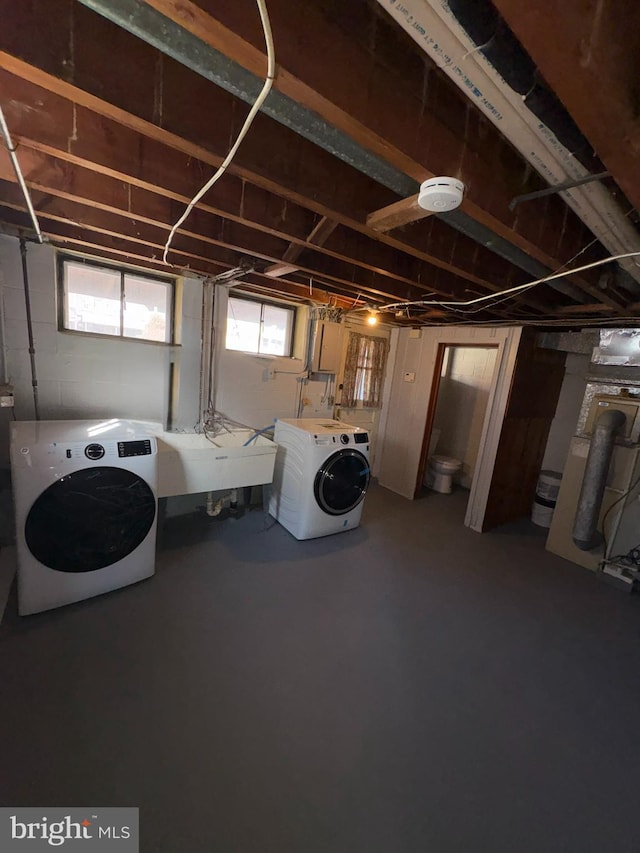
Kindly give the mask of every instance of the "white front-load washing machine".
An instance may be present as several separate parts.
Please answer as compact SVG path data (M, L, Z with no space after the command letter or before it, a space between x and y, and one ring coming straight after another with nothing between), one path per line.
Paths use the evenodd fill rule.
M145 433L143 426L125 420L111 419L103 421L64 421L14 422L11 426L11 468L15 509L18 570L18 608L21 615L31 614L88 598L147 578L155 572L157 501L157 445L154 437Z
M276 421L274 439L277 449L269 511L295 538L301 540L325 536L355 528L360 524L364 498L370 481L369 456L369 436L366 430L331 419L283 419Z

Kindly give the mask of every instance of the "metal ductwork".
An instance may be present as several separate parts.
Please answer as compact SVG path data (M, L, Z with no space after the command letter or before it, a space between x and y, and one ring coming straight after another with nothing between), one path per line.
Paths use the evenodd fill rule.
M466 0L407 0L402 3L391 0L377 0L380 4L420 46L425 53L465 94L551 186L588 177L589 172L578 158L583 153L585 141L565 111L563 119L567 133L563 133L564 145L552 123L562 105L549 100L551 94L539 85L534 66L517 41L491 16L489 4ZM640 236L606 188L596 182L563 191L561 196L603 245L613 254L640 250ZM636 282L640 282L640 267L630 258L620 264Z
M578 548L584 551L590 551L600 546L604 536L597 530L597 526L614 446L616 435L626 421L626 415L619 410L612 409L602 413L598 418L594 427L573 529L573 541Z

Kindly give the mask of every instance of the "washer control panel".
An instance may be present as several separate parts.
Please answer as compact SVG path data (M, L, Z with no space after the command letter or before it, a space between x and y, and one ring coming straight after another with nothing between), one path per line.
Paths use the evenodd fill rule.
M118 442L118 457L127 457L148 455L152 455L151 441L148 439L141 439L143 440L123 441Z
M357 433L343 433L339 435L313 434L313 441L316 446L325 446L339 443L343 445L356 444L369 444L369 436L367 432L361 432Z

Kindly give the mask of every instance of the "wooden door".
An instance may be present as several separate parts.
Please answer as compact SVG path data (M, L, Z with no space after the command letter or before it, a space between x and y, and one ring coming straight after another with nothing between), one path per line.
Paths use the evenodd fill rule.
M536 347L537 330L525 327L522 333L495 462L482 528L483 532L500 525L529 515L535 495L535 490L545 451L551 424L554 417L565 372L565 352Z

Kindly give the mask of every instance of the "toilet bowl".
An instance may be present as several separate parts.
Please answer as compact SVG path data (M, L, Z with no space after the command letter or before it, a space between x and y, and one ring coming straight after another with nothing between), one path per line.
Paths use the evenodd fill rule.
M434 455L429 458L428 465L429 487L437 492L447 494L452 492L452 482L453 476L459 472L462 466L462 461L453 458L441 455Z

